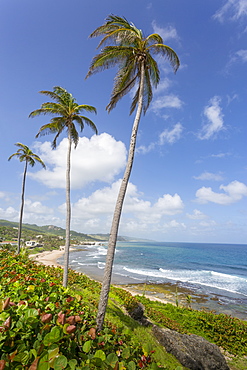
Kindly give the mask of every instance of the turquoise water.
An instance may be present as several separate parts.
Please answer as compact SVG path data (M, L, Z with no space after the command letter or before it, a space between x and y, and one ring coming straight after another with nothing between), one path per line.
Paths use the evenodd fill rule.
M127 282L134 283L146 282L157 283L177 283L194 291L201 294L205 294L218 297L221 305L231 307L232 310L240 310L247 320L247 245L192 243L138 242L133 243L125 242L118 242L116 251L113 271L116 282L126 284ZM106 244L105 245L89 246L84 251L74 252L70 252L70 267L78 271L81 271L93 276L100 276L103 272L107 248Z

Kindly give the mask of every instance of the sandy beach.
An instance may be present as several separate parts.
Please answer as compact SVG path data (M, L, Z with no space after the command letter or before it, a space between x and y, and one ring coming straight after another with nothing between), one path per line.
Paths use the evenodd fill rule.
M64 252L63 250L53 250L51 251L45 251L40 253L34 254L30 254L29 256L33 261L41 263L47 266L53 266L62 267L61 265L57 263L57 259L63 256Z

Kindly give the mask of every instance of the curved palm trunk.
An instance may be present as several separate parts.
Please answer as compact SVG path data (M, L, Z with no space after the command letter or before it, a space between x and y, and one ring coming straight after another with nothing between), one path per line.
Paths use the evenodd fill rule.
M112 223L109 240L106 260L99 304L98 308L97 321L97 331L101 331L103 326L106 310L110 288L113 264L117 239L118 231L122 209L127 187L131 172L134 159L134 157L138 128L141 116L143 101L144 77L144 64L142 64L140 83L140 89L138 105L136 114L132 129L130 144L127 163L125 171L119 191L114 213Z
M69 256L70 240L70 228L71 214L70 193L70 173L71 145L71 134L70 129L69 127L68 134L68 144L67 159L66 180L66 231L65 244L64 263L63 284L64 287L67 287L68 279Z
M23 215L24 203L24 198L25 188L26 176L28 163L26 160L25 164L23 176L22 189L21 201L20 214L19 222L18 235L18 239L17 254L21 253L20 252L21 246L21 242L22 224Z

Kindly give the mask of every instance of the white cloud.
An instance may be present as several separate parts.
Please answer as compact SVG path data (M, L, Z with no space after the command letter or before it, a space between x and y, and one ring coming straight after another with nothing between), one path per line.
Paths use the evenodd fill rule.
M179 41L179 37L176 28L171 25L169 25L166 27L160 27L155 23L157 22L153 21L152 24L154 32L158 34L162 37L163 41L165 42L172 39L178 41Z
M203 172L202 174L198 176L194 176L193 178L197 180L207 180L218 181L222 181L223 179L222 175L219 173L220 174L216 174L208 172Z
M0 198L4 198L5 197L5 193L1 191L0 192Z
M125 230L128 223L128 229L134 223L138 223L139 226L148 227L146 226L155 224L161 220L163 216L171 216L182 212L184 205L182 200L178 194L171 195L169 194L165 194L152 204L151 202L143 199L143 194L138 191L137 187L133 184L129 182L124 204L122 218L122 229ZM109 231L116 200L121 181L119 180L110 186L97 190L88 197L82 197L72 205L72 221L74 226L83 224L86 230L86 226L91 230L86 232L99 232L99 230L105 231ZM60 207L60 211L65 213L65 203Z
M213 18L221 22L223 22L227 19L229 19L233 21L236 21L243 17L247 15L247 0L226 0L225 4L213 15Z
M26 199L24 209L25 215L27 215L27 213L36 214L53 214L53 209L43 205L42 204L40 201L36 201L32 202L30 199Z
M8 207L5 211L3 208L0 208L0 218L8 220L17 221L18 221L19 217L19 212L12 207Z
M229 152L224 152L226 153L211 154L210 157L215 158L224 158L229 156L232 154Z
M117 141L107 133L99 135L94 135L89 139L85 137L81 137L76 149L72 146L71 165L71 188L80 188L91 182L97 181L112 182L114 178L124 167L126 159L126 150L125 146L121 141ZM43 183L50 188L65 188L66 159L67 149L67 140L65 137L59 144L55 150L52 150L50 142L40 143L36 143L36 149L40 152L40 156L46 164L47 170L41 170L35 173L29 173L30 177Z
M243 63L243 64L247 62L247 49L243 49L239 50L230 56L229 60L225 68L225 71L228 72L230 68L234 65L239 63Z
M166 129L161 133L159 137L159 141L160 145L162 145L167 142L170 144L172 144L179 140L181 137L182 132L183 130L183 126L179 123L178 123L170 130Z
M167 95L156 98L151 105L150 109L156 113L160 112L158 111L164 108L174 108L179 109L182 107L183 103L178 96L177 96L173 94L169 94L171 95Z
M219 189L224 191L224 193L217 193L213 191L211 187L203 187L197 190L196 195L198 202L203 203L213 202L214 203L224 205L228 205L236 202L240 200L245 196L247 196L247 187L245 184L235 180L227 185L228 186L221 185Z
M171 220L170 222L164 224L163 227L166 229L186 229L186 225L184 223L180 223L175 220Z
M189 219L198 220L204 219L209 217L203 213L199 210L195 209L194 211L193 209L193 214L189 214L187 213L186 215Z
M224 129L224 124L222 110L220 106L221 99L217 96L215 96L209 101L209 105L205 107L204 112L205 117L206 117L208 122L204 124L198 136L200 140L209 139L213 137L220 131Z
M136 150L137 153L145 154L153 150L158 146L161 146L167 143L172 144L173 144L178 141L181 137L182 131L183 131L183 127L180 123L176 123L173 128L169 130L170 129L165 129L159 136L159 140L156 142L152 142L147 146L139 146Z
M168 78L164 78L164 79L160 81L157 87L153 92L155 93L153 94L159 94L165 90L166 90L170 87L171 83L171 82Z

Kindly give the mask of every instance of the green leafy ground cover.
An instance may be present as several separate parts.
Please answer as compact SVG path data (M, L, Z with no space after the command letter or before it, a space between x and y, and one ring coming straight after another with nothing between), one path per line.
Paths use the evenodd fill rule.
M160 350L156 354L149 340L145 344L134 333L134 321L126 317L126 322L118 303L110 302L108 317L103 331L97 334L95 329L96 325L95 319L100 288L100 284L70 270L69 284L70 288L66 289L61 286L62 269L35 264L24 255L16 256L3 249L0 253L1 266L0 271L0 370L14 369L39 370L53 369L57 370L66 369L74 370L81 369L87 370L96 369L132 370L144 368L149 369L179 369L177 361ZM117 297L117 289L113 296ZM157 344L153 344L158 348Z
M230 369L247 369L247 363L244 357L247 353L247 323L230 317L226 315L218 315L151 301L144 297L134 297L128 292L115 286L111 288L110 297L104 329L101 333L96 333L96 314L100 289L100 283L90 279L86 276L69 270L69 288L65 289L61 286L62 276L62 269L35 264L24 255L17 256L6 251L0 251L0 370L18 369L31 370L64 369L71 370L112 369L116 370L153 369L184 369L181 365L159 345L151 335L151 329L142 327L128 316L125 311L131 311L141 301L145 306L145 314L157 324L176 330L182 333L195 333L219 345L233 355L240 355L242 358L234 357L234 364Z

